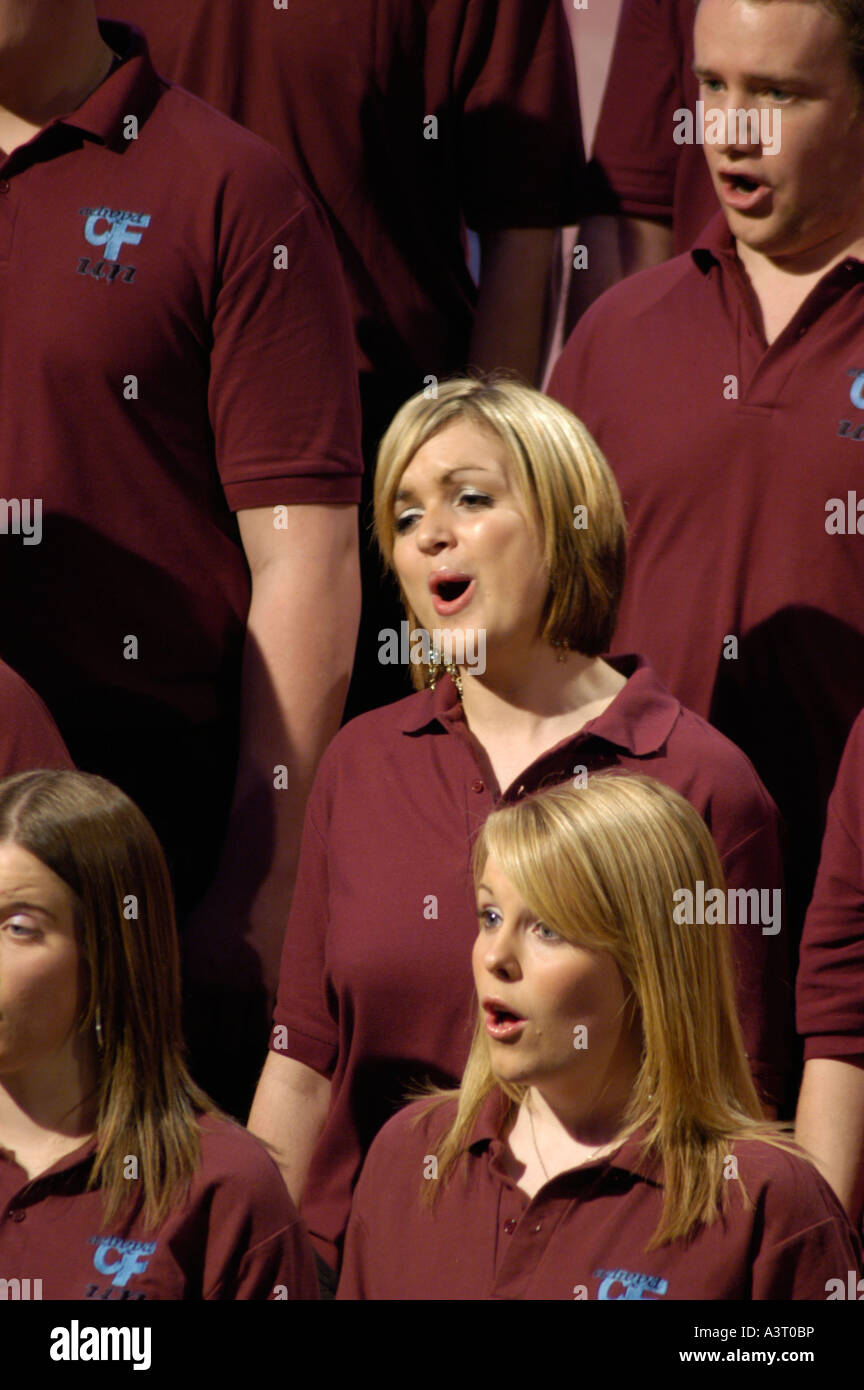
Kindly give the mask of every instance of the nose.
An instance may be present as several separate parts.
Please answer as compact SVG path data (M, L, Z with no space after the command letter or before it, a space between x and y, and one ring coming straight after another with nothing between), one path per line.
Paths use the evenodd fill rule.
M714 97L710 104L722 113L722 127L711 141L723 153L753 154L761 149L760 109L748 101L745 94L728 91ZM706 141L709 134L706 129Z
M431 503L424 511L415 529L415 539L419 549L426 555L436 555L453 543L453 528L445 507L437 503Z
M483 941L480 956L481 962L489 974L497 978L511 980L516 978L521 974L515 933L501 926L498 931L489 934Z

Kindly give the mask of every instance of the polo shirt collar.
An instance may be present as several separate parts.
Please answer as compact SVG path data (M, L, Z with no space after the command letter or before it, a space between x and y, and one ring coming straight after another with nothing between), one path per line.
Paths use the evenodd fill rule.
M51 122L48 127L62 125L82 131L120 153L129 146L129 140L124 133L127 117L134 114L140 126L152 110L164 89L164 85L152 66L146 39L141 31L133 26L113 21L99 20L99 28L104 40L120 56L120 62L78 109Z
M643 1141L648 1126L642 1124L620 1147L611 1154L593 1160L558 1175L549 1181L555 1182L566 1178L575 1172L583 1173L593 1168L617 1169L637 1176L657 1186L663 1186L662 1164L657 1154L646 1154L643 1148ZM500 1127L506 1111L506 1100L502 1092L495 1088L485 1100L477 1117L468 1146L475 1154L490 1150L493 1145L502 1145L499 1137Z
M591 736L623 749L635 756L649 756L664 746L681 712L681 705L665 688L646 661L637 655L604 658L612 668L627 677L627 683L604 712L585 725L575 737ZM444 676L433 691L426 690L408 699L399 727L404 734L421 734L436 724L449 732L457 724L465 722L455 686L449 676ZM559 747L570 742L568 737Z
M721 210L708 222L689 252L698 269L705 275L715 265L722 261L740 263L737 253L735 241L724 214ZM864 276L864 261L861 257L848 256L832 269L836 270L843 266L850 268L855 267L860 275Z

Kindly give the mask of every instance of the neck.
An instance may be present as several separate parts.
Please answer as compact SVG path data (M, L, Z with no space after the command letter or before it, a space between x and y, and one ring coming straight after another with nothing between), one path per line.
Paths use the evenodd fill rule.
M817 280L848 257L864 259L864 224L859 228L848 228L803 251L789 255L769 256L745 244L736 238L736 252L749 277L754 284L762 284L772 281L806 282Z
M463 705L467 722L475 728L493 728L500 724L513 732L520 729L528 735L548 722L583 711L586 722L610 702L626 684L626 679L600 658L568 652L562 662L551 645L537 642L517 659L494 659L491 653L484 675L472 675L469 669L463 669Z
M14 1152L17 1145L28 1146L41 1139L47 1142L54 1138L82 1140L95 1130L97 1113L95 1061L84 1048L76 1047L46 1065L0 1078L0 1144Z
M0 0L0 115L38 129L56 117L65 115L76 109L105 78L113 57L112 51L100 36L92 0L63 0L62 4L42 0L16 11L14 24L7 14L11 0Z

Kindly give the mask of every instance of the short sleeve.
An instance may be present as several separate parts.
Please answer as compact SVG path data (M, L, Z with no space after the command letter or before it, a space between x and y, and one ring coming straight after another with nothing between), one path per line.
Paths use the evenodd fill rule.
M797 1027L805 1039L805 1058L838 1058L864 1055L864 718L860 714L850 734L829 804L819 868L803 931L797 983Z
M857 1280L861 1265L861 1249L856 1235L841 1206L825 1180L806 1160L777 1154L777 1176L767 1182L758 1200L757 1226L761 1239L752 1265L752 1301L823 1301L829 1298L835 1279L846 1286L849 1272L854 1271ZM746 1165L742 1162L741 1177L747 1182Z
M684 104L679 82L680 46L670 20L678 0L623 0L614 48L596 132L592 163L592 209L652 217L672 219L678 150L673 141L673 113ZM605 202L598 196L600 188L607 190Z
M277 1000L269 1050L292 1057L329 1078L335 1069L339 1042L338 1020L334 1018L325 989L327 931L330 911L328 861L328 790L330 761L326 754L319 769L307 807L301 844L298 872L282 952Z
M430 75L430 90L443 91L449 65L460 127L456 137L461 201L467 224L476 230L567 225L577 222L583 206L584 158L576 72L571 40L560 0L466 0L458 0L464 15L454 54L432 41L428 60L440 70Z
M201 1288L204 1301L228 1301L317 1299L319 1295L314 1255L303 1224L298 1215L280 1173L261 1143L246 1131L225 1122L211 1121L211 1132L203 1135L205 1182L202 1192L202 1208L206 1209L207 1239ZM188 1224L194 1229L194 1218Z
M261 178L259 191L248 175L224 194L221 277L212 320L211 364L208 402L219 472L228 504L234 510L282 504L355 503L360 495L359 399L352 327L346 293L332 235L317 204L299 194L289 175L278 166ZM273 211L271 228L258 211L248 228L241 198ZM277 218L280 207L287 214L282 222Z

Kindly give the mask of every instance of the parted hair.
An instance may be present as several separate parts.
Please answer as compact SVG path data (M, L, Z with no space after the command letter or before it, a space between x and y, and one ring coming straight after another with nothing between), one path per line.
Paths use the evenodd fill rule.
M647 1249L685 1238L701 1223L709 1224L721 1214L729 1192L723 1166L735 1140L756 1137L798 1153L780 1129L765 1122L747 1061L737 1015L728 929L719 925L677 925L673 920L676 889L726 888L714 841L698 813L683 797L652 778L610 772L589 778L584 787L566 786L539 793L490 814L479 834L472 854L475 884L480 882L487 860L492 857L534 914L571 943L612 954L630 990L642 1031L642 1059L619 1137L622 1142L644 1127L643 1150L662 1162L664 1191L663 1213ZM433 1104L458 1096L455 1120L438 1143L439 1183L423 1183L424 1199L433 1202L442 1183L452 1178L486 1098L497 1090L504 1106L503 1134L528 1089L495 1079L482 1014L478 1012L473 1041L459 1091L438 1094Z
M198 1115L219 1112L189 1076L183 1054L179 952L170 877L162 848L148 820L124 792L99 776L66 770L28 772L0 781L0 843L13 843L30 852L63 881L73 894L76 930L84 969L84 999L80 1028L93 1034L97 1069L96 1153L88 1186L102 1188L104 1223L115 1221L128 1203L141 1201L145 1223L155 1228L183 1198L200 1160ZM123 1175L129 1156L138 1159L137 1181ZM103 1044L99 1048L94 1037L98 1009Z
M418 450L446 426L465 420L495 435L504 444L517 486L536 531L550 580L538 636L591 657L609 650L616 622L626 569L626 526L620 494L608 463L588 430L567 408L510 376L495 374L485 377L452 379L439 384L434 398L420 392L406 402L395 415L380 444L374 483L374 522L376 539L386 566L393 568L395 498L403 473ZM575 507L586 508L585 525L575 526ZM402 594L407 617L413 629L419 622ZM415 684L422 685L422 672L412 663Z

